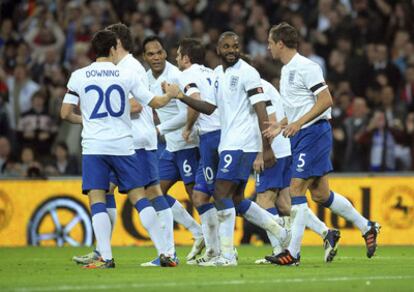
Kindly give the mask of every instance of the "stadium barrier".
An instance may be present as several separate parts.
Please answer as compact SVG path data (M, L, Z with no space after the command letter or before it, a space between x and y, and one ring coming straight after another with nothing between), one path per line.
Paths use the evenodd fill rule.
M0 246L14 246L37 245L45 246L82 245L92 245L94 240L87 201L87 197L81 194L81 179L69 179L67 180L0 180ZM379 222L382 226L379 244L390 245L414 245L414 177L333 177L330 181L332 189L348 197L357 209L366 217ZM118 218L114 232L112 242L115 246L150 245L148 235L140 223L138 215L124 195L117 195ZM311 207L317 215L331 227L339 228L342 232L341 245L358 245L363 243L360 232L350 223L338 217L325 208L310 203ZM170 194L179 199L198 220L197 212L193 209L182 184L178 183L170 190ZM175 240L178 245L192 244L191 234L183 227L176 225L175 230ZM321 245L321 238L307 229L304 238L304 245ZM240 243L243 233L243 222L242 218L237 218L235 237L236 244ZM254 181L250 180L246 189L246 198L254 193Z

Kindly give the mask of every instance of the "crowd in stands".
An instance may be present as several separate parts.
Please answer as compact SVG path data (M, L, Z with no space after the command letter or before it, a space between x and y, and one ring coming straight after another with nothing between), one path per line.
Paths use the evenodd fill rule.
M268 28L282 21L287 21L298 29L302 39L299 49L300 53L321 65L334 100L332 121L334 142L332 158L336 171L343 172L380 171L414 171L414 0L265 0L261 1L209 0L110 0L42 0L2 0L0 6L0 177L43 177L53 175L80 175L80 127L61 121L59 117L60 106L66 90L66 84L71 72L90 63L94 57L90 49L89 41L94 33L112 23L123 22L130 27L135 43L134 56L141 58L141 41L148 35L157 34L163 39L171 62L175 63L177 44L181 37L189 36L201 39L207 48L206 65L213 68L221 62L214 51L220 33L227 30L235 31L241 38L244 52L252 57L254 65L265 79L269 80L278 88L281 64L273 61L267 49Z

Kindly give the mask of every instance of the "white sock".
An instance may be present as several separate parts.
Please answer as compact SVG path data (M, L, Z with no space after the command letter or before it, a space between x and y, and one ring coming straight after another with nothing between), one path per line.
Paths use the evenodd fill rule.
M166 241L163 237L163 232L156 213L154 208L153 208L148 200L144 198L136 202L135 207L138 211L141 222L144 227L148 232L150 237L154 244L157 250L158 255L167 253Z
M232 259L235 257L234 248L234 232L236 217L236 213L232 199L224 198L216 202L217 212L219 224L219 228L220 248L222 256L228 259Z
M243 217L252 223L262 228L272 234L273 236L269 238L273 247L280 246L280 241L286 238L287 234L286 230L278 224L270 213L262 208L254 202L247 200L243 200L238 207L238 212L243 215Z
M331 190L330 196L327 202L323 205L328 208L334 213L342 217L351 222L360 230L363 235L370 229L369 221L360 214L352 205L348 199L341 195L332 191Z
M101 255L104 260L110 260L113 258L111 248L111 224L110 219L106 211L106 207L104 203L96 203L91 206L92 214L92 224L97 243L97 248Z
M307 211L308 206L305 195L298 197L292 197L291 219L292 219L291 227L291 231L292 237L288 249L293 257L297 258L300 253L301 245L306 223Z
M219 237L218 231L219 225L217 210L213 204L209 203L201 206L197 208L200 216L201 226L203 234L205 240L206 252L207 255L212 257L220 254Z
M187 211L177 199L174 203L171 207L171 208L173 215L174 221L182 225L192 233L194 239L195 238L199 238L203 236L202 232L201 227Z
M310 229L318 234L323 238L324 238L329 229L328 228L325 224L325 223L320 220L313 212L309 207L308 207L306 211L306 227L310 228Z
M166 199L162 196L159 196L154 199L151 202L157 214L159 222L165 238L165 242L166 254L170 256L174 256L175 254L174 236L173 215L172 211Z

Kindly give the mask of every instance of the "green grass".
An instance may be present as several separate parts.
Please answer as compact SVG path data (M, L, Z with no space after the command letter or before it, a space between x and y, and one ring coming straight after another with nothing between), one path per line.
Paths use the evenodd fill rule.
M380 247L378 255L371 259L365 258L365 247L340 247L339 254L332 264L323 263L323 251L321 247L305 247L302 251L302 261L300 267L279 267L267 265L257 266L253 262L270 251L269 247L242 246L238 248L239 256L239 263L238 267L212 268L188 266L184 263L185 255L190 249L186 247L178 247L178 254L182 261L178 268L141 268L138 264L153 258L154 248L113 248L117 267L112 270L83 270L70 260L73 255L90 252L89 248L0 248L0 291L95 291L99 290L118 291L129 291L133 290L150 291L170 290L179 291L197 290L212 291L297 291L301 290L312 291L395 291L414 291L414 247Z

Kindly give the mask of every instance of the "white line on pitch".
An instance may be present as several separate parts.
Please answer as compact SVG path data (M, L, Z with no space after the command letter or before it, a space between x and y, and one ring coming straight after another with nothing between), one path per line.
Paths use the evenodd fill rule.
M353 281L363 281L382 280L393 281L414 279L414 276L368 276L366 277L348 277L314 278L289 278L283 279L261 280L234 280L226 281L204 282L178 282L156 283L144 283L140 284L136 283L124 284L92 285L65 285L53 287L21 287L12 289L8 291L23 292L50 291L69 291L92 290L108 290L117 289L140 288L174 287L189 286L220 286L254 284L269 284L288 283L331 282L344 281L342 282Z

